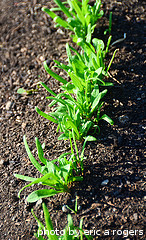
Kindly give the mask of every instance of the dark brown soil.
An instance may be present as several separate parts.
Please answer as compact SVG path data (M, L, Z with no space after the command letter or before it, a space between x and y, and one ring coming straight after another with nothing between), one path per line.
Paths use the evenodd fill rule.
M125 32L127 36L125 40L114 45L111 49L111 55L115 49L119 48L110 72L121 84L111 79L115 84L108 92L105 102L105 112L113 118L116 124L112 127L102 122L102 131L98 142L88 144L85 153L86 157L85 166L84 181L72 187L71 194L62 194L45 200L55 227L61 230L65 227L67 220L67 213L62 211L62 206L66 204L74 209L74 201L77 194L79 209L77 215L72 214L75 224L79 225L79 220L84 217L83 228L89 230L100 230L100 236L94 236L94 239L146 239L140 230L144 230L144 182L145 178L144 171L144 131L146 127L144 120L144 105L145 101L144 80L144 1L133 0L121 1L109 0L111 1L103 1L104 19L99 21L95 37L103 37L103 33L108 24L109 11L113 12L112 42L122 38ZM52 20L41 11L41 6L51 6L53 1L23 0L1 0L0 7L0 23L1 27L0 54L1 79L0 83L1 91L0 106L1 146L0 170L1 184L1 220L0 225L1 231L0 236L1 240L35 239L33 235L37 228L37 224L31 213L32 206L36 214L43 216L41 204L28 204L25 199L32 188L23 191L20 200L17 196L18 192L25 183L14 178L13 174L18 173L33 176L38 174L28 159L22 139L25 134L32 151L36 157L36 151L34 138L37 137L46 144L45 156L52 160L64 152L69 151L69 143L57 140L56 126L39 116L35 111L35 106L39 106L42 110L46 110L48 102L45 98L47 94L43 87L31 95L22 96L17 94L17 89L21 87L28 89L37 89L37 83L41 80L57 93L59 90L57 82L46 73L43 67L43 60L58 59L62 62L66 57L65 45L67 41L72 42L68 34L64 29L60 30L55 29ZM119 120L119 116L127 116L127 122L123 125ZM123 230L138 230L123 236ZM103 234L105 230L110 230L110 237ZM108 184L103 187L101 183L105 180L109 180Z

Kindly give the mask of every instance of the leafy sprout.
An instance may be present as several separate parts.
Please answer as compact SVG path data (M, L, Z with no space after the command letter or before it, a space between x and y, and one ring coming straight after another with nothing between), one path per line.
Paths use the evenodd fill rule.
M83 236L84 236L89 240L93 239L92 236L87 236L89 235L84 234L83 225L83 217L80 221L79 227L74 226L73 220L70 214L68 214L68 218L67 216L68 221L67 225L63 231L62 230L63 234L59 236L58 235L59 230L57 229L54 230L53 224L51 220L49 212L44 202L43 204L42 204L44 215L45 221L45 225L40 221L34 213L33 208L31 211L38 224L38 228L37 233L34 234L35 237L39 240L45 240L46 238L43 238L43 235L47 235L47 239L50 240L83 240Z
M20 193L27 187L31 186L35 184L41 184L47 186L48 186L52 189L43 189L37 190L33 192L27 197L27 201L30 202L34 202L40 199L45 197L49 197L62 192L69 192L69 188L71 183L75 181L79 181L83 180L83 177L77 175L78 169L77 164L79 159L77 160L72 150L73 154L69 153L62 154L58 159L54 159L53 161L48 161L44 156L43 149L40 142L39 141L37 137L36 140L36 145L38 153L39 161L40 159L41 164L35 159L30 150L25 137L24 135L24 142L26 150L30 160L36 169L39 171L42 176L39 178L35 178L27 176L16 174L14 174L14 176L22 180L29 181L30 183L23 187L19 192L18 196L20 197ZM70 157L68 160L66 157L68 154Z
M89 5L89 0L82 0L81 2L77 0L67 0L66 2L62 2L59 0L54 0L54 1L58 6L57 8L53 8L49 9L45 7L41 9L48 14L54 21L56 23L56 27L60 27L60 26L70 30L75 34L71 37L73 37L73 41L76 42L78 41L78 38L82 38L88 42L90 42L91 38L91 34L93 33L96 26L96 24L97 20L101 18L103 16L103 12L104 11L100 10L101 4L101 0L96 0L93 6ZM61 11L65 14L66 18L66 20L63 19L59 16L54 13L57 11Z
M78 151L78 150L74 137L75 151L74 153L72 141L70 138L71 148L71 153L65 153L61 155L58 159L54 159L53 161L48 161L44 156L44 154L42 146L37 137L35 140L36 140L36 144L38 155L38 157L40 161L40 163L35 159L30 150L26 140L26 139L25 135L23 138L26 150L28 155L31 162L34 166L40 173L42 176L39 178L35 178L18 174L14 174L15 177L20 179L22 180L29 181L30 183L23 187L19 192L18 196L20 197L20 193L27 187L29 187L35 184L40 184L51 187L49 188L51 189L42 189L34 191L27 197L27 201L30 202L35 202L40 199L43 198L49 197L63 192L69 192L70 186L72 182L77 181L82 181L83 177L78 175L81 173L79 172L83 173L84 167L83 169L84 152L85 146L87 141L89 141L93 140L93 137L90 137L86 138L83 147L82 152L80 157ZM69 156L69 158L66 157Z
M72 132L72 128L75 135L75 139L80 141L84 139L83 138L87 137L91 129L100 132L100 128L98 124L100 120L104 120L113 125L113 121L105 114L101 115L101 108L104 102L102 100L106 93L108 93L106 89L100 92L98 84L93 85L88 76L85 77L85 82L81 81L79 77L70 72L70 74L72 81L65 86L63 86L64 92L57 95L43 83L40 83L47 91L53 95L46 98L52 100L50 107L56 106L53 112L46 113L42 112L37 106L36 109L37 113L50 121L55 123L58 125L57 130L62 133L58 139L61 140L65 140L69 139L70 133L72 138L73 138Z

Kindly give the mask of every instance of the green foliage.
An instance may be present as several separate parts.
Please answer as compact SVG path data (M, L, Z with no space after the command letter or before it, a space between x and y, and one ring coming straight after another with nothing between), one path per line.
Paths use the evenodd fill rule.
M26 90L22 88L19 88L17 91L18 94L27 95L31 95L33 93L39 91L36 89ZM38 86L38 88L39 88L39 87Z
M79 172L77 164L84 165L82 164L83 158L83 154L81 164L78 154L77 150L76 149L77 155L77 159L73 151L73 147L71 150L72 154L68 153L62 154L59 158L52 161L48 161L44 156L43 149L37 137L36 140L36 145L38 153L39 161L40 159L41 164L35 159L30 150L27 143L25 136L24 137L24 142L26 150L30 160L35 167L40 173L43 176L39 178L35 178L17 174L14 174L14 176L22 180L32 182L22 188L17 196L21 197L20 196L21 191L25 189L27 187L31 186L35 184L40 184L49 186L52 189L45 189L37 190L33 192L28 196L27 201L30 202L34 202L40 199L45 197L49 197L62 192L69 192L69 188L71 183L75 181L79 181L83 180L83 176L77 176L78 171ZM69 159L66 158L67 155L71 155ZM84 152L84 147L83 150Z
M105 36L106 35L108 31L109 35L111 35L112 25L112 12L110 12L109 19L109 25L108 30L107 28L104 32Z
M35 139L39 161L35 159L30 150L25 137L23 138L25 147L28 155L31 162L41 175L39 178L30 177L18 174L14 174L15 177L30 182L20 190L18 195L20 198L20 194L25 188L35 184L48 186L50 189L42 189L34 191L27 197L27 202L35 202L42 198L49 197L62 192L69 192L72 182L77 181L82 181L84 168L83 164L85 147L87 141L96 141L95 137L88 135L92 128L93 135L100 132L99 121L104 120L112 125L113 123L112 119L105 114L101 115L101 109L104 103L103 99L107 92L106 86L114 85L104 80L108 77L108 73L117 50L116 49L107 67L105 57L108 52L111 39L110 35L106 47L102 40L96 38L92 39L91 45L91 37L96 25L97 20L102 17L104 11L100 10L101 4L101 0L95 0L92 7L88 0L68 0L65 2L58 0L53 0L59 7L51 9L42 8L54 21L57 27L60 26L70 30L74 33L73 37L73 41L77 43L81 48L81 52L79 52L68 44L66 44L67 58L68 65L55 61L57 67L66 71L69 81L65 80L54 72L48 67L45 61L44 66L47 72L61 84L61 93L57 94L50 89L47 85L42 82L39 83L50 93L47 99L53 100L48 106L54 106L54 110L48 113L44 113L36 106L37 113L52 122L58 125L57 129L61 134L58 139L63 140L69 139L70 142L71 152L62 154L59 158L49 162L44 156L43 147L37 138ZM84 235L88 239L94 239L90 236L85 235L82 227L83 219L81 219L79 227L74 226L71 215L68 215L68 223L64 230L64 234L58 237L58 234L51 234L51 231L54 231L49 212L45 204L43 203L43 208L46 227L36 216L32 209L32 213L38 223L38 231L34 234L38 240L45 240L41 234L44 229L49 240L74 240L83 240ZM23 94L31 94L38 90L25 90L21 87L16 93ZM79 153L76 140L82 141L84 140L81 155ZM112 18L112 13L110 13L109 22L109 29L105 31L105 35L108 31L111 35ZM55 14L55 11L62 11L66 16L66 20ZM67 206L72 212L77 213L77 200L76 198L75 211L71 209ZM72 230L72 235L69 234Z
M61 140L65 140L69 139L69 137L73 138L72 129L75 135L75 139L80 141L84 138L88 136L89 131L93 128L94 130L98 130L100 133L100 129L97 123L102 119L113 125L113 121L106 115L100 116L101 108L104 102L102 100L105 95L108 91L106 89L99 93L99 88L98 84L94 85L86 74L84 82L78 77L71 72L69 74L72 81L66 85L63 85L64 92L52 97L52 95L46 98L54 101L48 106L58 105L54 109L54 111L47 114L43 112L36 106L36 111L42 116L51 121L58 124L57 131L63 132L58 139ZM50 93L50 89L46 85L41 83L49 93Z
M38 231L33 235L39 240L45 240L45 238L42 237L46 234L48 238L46 239L50 240L83 240L83 234L89 240L94 239L90 236L88 236L84 234L84 231L82 226L83 224L83 217L80 221L80 223L79 227L74 226L73 221L73 220L70 214L68 214L68 223L64 230L61 233L64 233L60 235L59 233L61 232L57 229L54 230L52 222L50 216L49 212L44 202L43 204L42 204L44 215L45 221L45 225L38 219L34 213L33 208L31 211L38 224ZM59 235L61 236L58 236Z
M72 132L72 128L75 135L75 139L80 141L84 138L87 137L91 129L93 129L93 133L100 133L99 121L104 120L113 126L113 121L105 114L101 115L101 109L104 103L103 98L107 92L107 88L101 91L99 87L113 86L113 84L104 80L105 77L108 77L108 73L116 52L116 49L114 53L108 66L105 66L105 57L108 52L109 47L111 40L111 36L110 36L107 43L106 48L103 41L99 39L95 38L92 40L93 44L85 42L82 38L79 39L82 50L80 54L76 49L66 44L67 60L68 64L66 65L55 60L53 61L56 63L56 67L60 68L66 71L70 81L67 81L55 73L48 67L46 62L44 62L44 66L46 70L50 75L61 83L62 92L58 95L54 92L47 86L41 82L39 83L52 95L46 98L53 100L49 106L51 107L55 105L54 111L47 114L43 112L36 106L36 111L42 116L58 125L57 130L62 133L58 139L61 140L67 140ZM72 51L76 54L72 55L71 51Z
M77 82L83 82L82 85L84 82L88 75L88 77L91 82L91 88L92 88L97 84L101 86L113 86L113 84L109 82L105 82L103 78L108 77L108 72L111 65L106 68L105 63L105 57L108 51L111 40L111 36L110 36L107 43L106 48L103 41L99 39L95 38L92 40L93 44L93 45L86 42L81 39L80 40L80 44L82 49L81 53L77 52L77 50L72 47L67 43L66 46L66 50L68 57L67 61L68 63L67 65L63 64L58 61L54 60L54 63L55 61L57 67L62 69L66 71L73 81L76 78L72 79L72 75L76 75ZM46 64L44 62L44 66L47 72L53 77L53 76L54 75L50 74L50 70ZM75 55L71 55L71 50L75 53L77 54ZM111 64L114 58L115 57L112 57L111 62ZM114 53L113 56L115 55Z
M101 4L101 0L96 0L93 6L89 5L89 0L82 0L81 2L77 0L67 0L66 2L62 2L59 0L54 0L54 1L58 6L59 7L50 9L43 7L42 10L46 12L54 21L55 22L57 27L61 26L74 32L73 39L74 43L78 41L78 38L82 38L88 42L90 42L91 38L91 35L94 31L96 24L97 20L101 18L103 16L103 12L104 11L100 10ZM64 20L60 17L54 13L56 11L61 11L65 14L67 19L65 20Z

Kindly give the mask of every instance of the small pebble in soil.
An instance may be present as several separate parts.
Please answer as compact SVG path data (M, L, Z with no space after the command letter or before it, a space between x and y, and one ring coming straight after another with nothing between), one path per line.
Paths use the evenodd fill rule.
M128 186L129 185L131 184L130 181L127 180L126 182Z
M9 101L6 103L6 107L5 107L8 112L12 107L13 103L14 102Z
M41 62L45 61L45 57L44 56L40 56L40 61L43 61Z
M98 216L101 216L101 209L99 208L97 208L98 214Z
M80 204L78 207L79 212L81 209L82 211L82 206Z
M125 124L127 124L129 121L129 117L127 115L123 115L118 118L120 123Z
M64 35L64 33L60 28L59 30L58 28L57 33Z
M1 168L4 164L4 160L2 158L0 161L0 166Z
M62 210L64 212L68 212L68 209L66 205L63 205Z
M135 213L133 215L134 220L137 221L138 219L138 215L139 214Z
M109 182L109 180L107 179L103 181L102 180L101 186L106 186Z
M26 128L27 123L23 122L21 126L23 130Z

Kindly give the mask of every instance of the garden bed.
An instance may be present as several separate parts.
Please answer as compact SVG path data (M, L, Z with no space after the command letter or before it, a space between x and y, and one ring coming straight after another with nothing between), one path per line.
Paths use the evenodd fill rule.
M88 143L85 152L86 157L83 183L74 184L71 189L71 194L61 194L45 200L55 227L62 230L67 222L67 212L62 212L62 208L65 204L74 209L74 201L77 194L79 210L76 215L72 214L75 224L79 225L79 220L84 217L83 228L89 230L100 230L100 235L93 238L98 239L124 239L123 230L139 230L128 235L125 239L145 239L140 230L144 230L144 131L146 127L144 121L144 105L145 101L144 82L144 3L138 0L128 1L103 1L104 17L98 22L94 37L104 37L104 31L108 26L109 11L113 12L112 42L122 38L126 32L126 39L116 44L109 51L111 56L115 49L119 48L111 68L110 72L115 79L111 78L115 87L110 87L106 98L105 112L116 122L112 127L106 123L102 123L98 142ZM47 110L46 91L41 87L34 93L30 95L17 95L18 88L22 87L28 90L37 89L37 82L44 81L54 92L58 93L58 82L48 75L43 68L43 60L50 60L50 66L53 59L64 61L67 57L65 47L66 41L72 45L72 41L67 31L54 28L54 22L41 11L41 6L51 6L53 1L41 0L25 1L16 1L2 0L1 5L1 15L0 19L1 29L1 39L0 46L1 56L0 60L1 72L1 79L0 83L1 91L1 109L0 123L1 129L1 157L0 161L1 191L1 207L0 240L36 239L32 236L37 229L37 224L31 213L32 206L36 214L43 216L41 204L28 204L25 198L32 189L25 190L19 199L17 195L20 189L24 186L24 182L14 178L13 174L18 173L35 177L38 174L30 162L26 153L23 142L23 135L25 134L32 151L36 157L36 150L33 138L38 137L40 141L46 144L45 155L48 159L52 160L64 152L69 150L69 141L57 141L56 125L40 117L35 110L36 105L43 111ZM119 118L126 115L126 123L122 124ZM110 230L110 236L103 236L105 230ZM65 78L65 73L56 69ZM122 230L117 233L112 230ZM80 150L81 144L77 143Z

